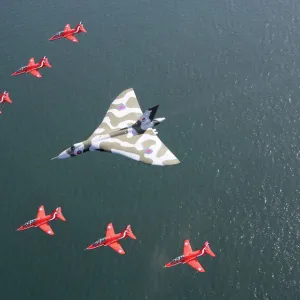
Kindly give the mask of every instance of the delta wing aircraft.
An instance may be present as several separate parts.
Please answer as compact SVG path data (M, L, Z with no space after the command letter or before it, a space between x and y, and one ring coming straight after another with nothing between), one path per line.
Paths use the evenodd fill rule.
M143 114L133 89L129 89L122 92L111 104L102 122L89 138L73 145L52 159L64 159L77 156L88 151L100 151L113 153L122 155L131 159L142 162L146 164L164 166L177 164L181 162L175 156L162 142L157 136L158 133L154 127L163 122L166 118L154 118L158 108L158 105L148 109Z

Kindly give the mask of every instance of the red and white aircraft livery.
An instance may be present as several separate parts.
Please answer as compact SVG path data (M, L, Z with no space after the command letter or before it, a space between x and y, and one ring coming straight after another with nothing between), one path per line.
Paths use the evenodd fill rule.
M188 264L199 272L205 272L204 268L203 268L199 262L198 263L197 257L202 256L206 254L208 254L213 257L215 257L216 256L210 248L209 246L209 242L207 241L205 242L203 247L199 250L193 251L190 244L189 240L185 240L184 242L184 246L183 255L176 258L164 266L165 267L172 267L179 264Z
M125 252L122 247L119 243L118 241L125 238L129 237L133 239L136 239L136 237L133 233L129 224L126 228L126 229L121 232L122 233L115 234L114 230L113 225L112 223L109 223L107 227L106 233L106 237L98 240L86 248L86 250L91 250L97 248L101 246L108 246L120 254L125 254Z
M51 68L52 67L49 62L47 57L45 56L37 63L35 63L34 58L31 58L29 61L27 66L24 66L22 67L12 74L12 76L15 76L23 74L29 73L34 76L38 78L40 78L43 76L39 73L38 69L42 68L47 67Z
M37 217L34 219L27 222L23 225L18 228L17 231L21 231L34 227L38 227L46 233L50 235L54 235L54 233L48 223L49 222L56 219L59 219L63 221L67 221L66 220L63 215L61 209L61 207L56 208L51 214L47 215L45 213L44 206L40 206L38 210Z
M73 35L75 34L79 34L82 32L87 33L87 32L82 23L81 21L80 23L76 25L76 27L72 29L70 26L70 24L67 24L64 29L64 31L57 32L56 34L49 39L51 41L63 38L65 38L72 41L73 42L78 42L77 38Z
M9 96L9 93L5 91L1 94L0 95L0 104L4 105L6 103L10 103L11 105L12 101ZM0 109L0 114L2 114L2 112Z

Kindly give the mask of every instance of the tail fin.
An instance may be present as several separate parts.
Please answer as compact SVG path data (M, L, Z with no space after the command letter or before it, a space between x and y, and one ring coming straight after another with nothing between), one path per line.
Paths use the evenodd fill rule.
M9 96L9 93L5 91L4 91L0 99L0 103L6 103L4 102L8 103L12 103L12 101Z
M136 239L137 239L135 235L133 233L130 225L128 225L125 230L126 231L126 235L135 240Z
M45 56L40 60L39 65L40 63L40 67L44 67L45 66L51 68L52 67L50 63L49 62L48 58Z
M139 121L144 122L147 120L150 120L152 122L156 114L157 110L159 106L160 105L156 105L156 106L150 108L146 110L140 118Z
M4 101L11 104L12 102L12 101L9 96L9 93L5 91L4 94Z
M82 32L87 33L86 29L85 29L83 24L81 21L78 25L77 23L76 29L77 27L81 33Z
M159 105L157 105L153 107L146 110L136 123L132 125L132 129L133 127L138 133L142 133L146 131L149 127L150 128L154 127L155 124L153 122L155 116Z
M58 209L57 207L53 213L53 216L55 213L55 217L63 221L67 221L66 220L62 213L61 207L58 207Z
M216 257L215 253L212 251L209 245L209 243L207 240L204 245L204 247L205 253L213 257Z

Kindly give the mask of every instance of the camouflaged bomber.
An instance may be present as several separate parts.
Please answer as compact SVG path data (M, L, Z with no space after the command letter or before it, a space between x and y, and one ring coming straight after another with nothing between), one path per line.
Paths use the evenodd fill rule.
M163 122L166 118L154 118L158 108L158 105L148 109L143 114L133 89L129 89L122 92L111 104L102 122L89 138L84 141L75 144L70 147L57 156L51 159L64 159L77 156L88 151L100 151L109 152L122 155L134 160L142 162L146 164L163 166L170 165L174 165L180 163L174 155L162 142L157 136L157 130L152 128Z

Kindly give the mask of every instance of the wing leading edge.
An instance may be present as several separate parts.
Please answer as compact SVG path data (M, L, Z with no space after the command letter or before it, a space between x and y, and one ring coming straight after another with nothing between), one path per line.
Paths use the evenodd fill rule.
M113 225L112 223L109 223L107 227L106 234L106 238L109 238L114 236L115 234L114 230Z
M96 137L95 136L108 134L108 133L131 125L135 123L139 119L142 114L142 112L136 96L134 91L132 88L124 91L119 95L117 97L111 104L103 120L96 130L93 133L90 138Z
M37 70L33 70L29 72L30 74L38 78L41 78L42 76Z
M190 254L194 251L192 251L192 246L191 248L190 242L189 240L185 240L184 243L184 248L183 253L185 256Z
M38 210L37 217L38 219L42 218L46 216L45 214L45 210L43 205L41 206L40 206Z
M39 226L39 228L49 235L54 235L54 233L52 229L49 225L48 223L44 223L46 224L41 224L43 225Z
M125 252L122 247L119 243L120 242L115 241L117 242L114 242L108 245L110 246L110 247L118 253L122 255L126 253Z
M204 268L203 268L199 262L195 259L192 260L186 263L188 264L193 268L197 270L199 272L205 272Z

